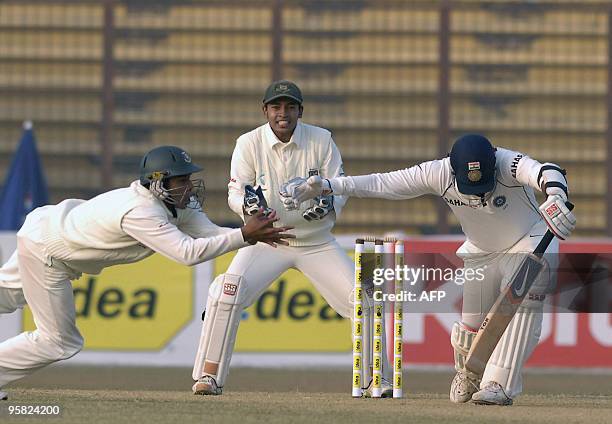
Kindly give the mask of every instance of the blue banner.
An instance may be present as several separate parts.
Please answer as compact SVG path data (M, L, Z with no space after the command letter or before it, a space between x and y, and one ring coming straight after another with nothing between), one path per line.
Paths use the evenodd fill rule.
M47 187L36 146L35 138L31 123L24 123L24 129L20 144L5 178L0 198L0 230L18 230L23 223L27 214L37 207L48 204L48 194Z

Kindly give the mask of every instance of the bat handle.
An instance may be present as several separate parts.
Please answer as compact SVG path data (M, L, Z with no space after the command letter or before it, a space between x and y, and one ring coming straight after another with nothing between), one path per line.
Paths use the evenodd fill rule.
M537 246L533 253L538 257L542 257L551 242L554 238L554 234L548 229L538 245ZM574 209L574 204L568 201L565 204L570 211Z

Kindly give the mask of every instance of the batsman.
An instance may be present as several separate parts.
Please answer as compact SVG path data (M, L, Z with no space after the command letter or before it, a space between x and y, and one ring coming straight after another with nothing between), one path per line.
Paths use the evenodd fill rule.
M519 152L493 147L487 138L478 134L467 134L456 140L448 157L423 163L403 170L360 176L325 179L315 176L292 182L284 202L287 208L299 207L302 202L318 196L333 195L382 198L395 200L408 199L428 194L442 197L457 218L467 239L456 253L464 262L464 268L482 269L484 277L466 281L463 287L462 320L453 325L451 335L456 373L450 387L450 401L457 403L471 402L492 405L511 405L514 398L522 392L522 368L537 344L541 333L543 301L555 282L558 263L558 239L566 239L575 228L576 219L566 204L568 200L568 186L564 170L552 163L541 163ZM521 281L521 287L531 286L487 361L483 372L475 373L465 366L480 326L487 327L485 319L501 293L507 292L509 283L514 283L517 269L523 269L521 259L535 250L548 231L555 235L540 261L544 265L532 281ZM539 206L536 201L534 190L543 192L548 198ZM519 272L525 279L533 274Z

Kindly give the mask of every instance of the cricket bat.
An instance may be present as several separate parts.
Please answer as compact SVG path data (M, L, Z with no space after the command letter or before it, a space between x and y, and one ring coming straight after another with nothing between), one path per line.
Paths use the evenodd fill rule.
M478 375L482 375L489 359L502 336L524 298L546 264L542 258L546 250L553 239L555 235L548 229L542 239L533 252L524 258L507 285L494 303L480 327L469 351L465 365L468 370ZM566 201L567 209L572 210L574 205Z

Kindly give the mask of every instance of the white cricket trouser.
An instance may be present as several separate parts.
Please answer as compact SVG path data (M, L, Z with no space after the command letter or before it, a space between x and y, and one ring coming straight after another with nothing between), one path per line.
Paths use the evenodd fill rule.
M554 238L547 249L544 258L547 264L534 284L507 328L487 364L481 383L481 388L491 381L499 383L509 397L513 398L522 392L522 367L533 352L539 340L541 330L543 301L537 298L529 300L529 294L541 295L546 293L555 285L559 246L558 239ZM533 227L529 233L506 252L473 255L469 253L459 254L463 259L465 268L484 269L483 281L471 280L464 284L462 320L465 325L477 330L502 290L509 282L525 253L533 252L547 229L546 224L542 221Z
M352 308L350 299L354 278L354 264L346 253L335 240L322 245L301 247L281 246L274 248L262 243L240 249L232 261L226 273L242 276L245 280L247 293L244 306L247 307L254 303L259 297L282 273L291 268L301 271L312 283L317 290L337 313L346 318L352 317Z
M36 330L22 333L0 343L0 387L26 376L50 363L69 358L81 350L83 343L83 339L75 324L75 310L71 280L78 276L60 263L48 264L44 254L44 247L40 242L40 214L30 214L18 235L17 250L0 270L0 314L9 313L28 304L33 314Z

